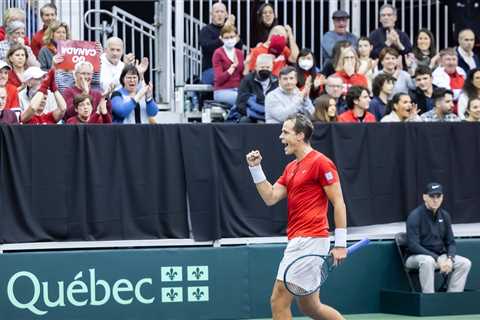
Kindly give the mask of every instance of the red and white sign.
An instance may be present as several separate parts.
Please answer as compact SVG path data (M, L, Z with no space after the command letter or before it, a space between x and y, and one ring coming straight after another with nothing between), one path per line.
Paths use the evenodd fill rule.
M58 50L58 54L64 55L64 60L59 64L55 65L57 69L68 70L74 70L75 64L82 61L87 61L93 64L94 71L100 71L100 56L97 50L95 42L72 40L68 40L66 41L59 41Z

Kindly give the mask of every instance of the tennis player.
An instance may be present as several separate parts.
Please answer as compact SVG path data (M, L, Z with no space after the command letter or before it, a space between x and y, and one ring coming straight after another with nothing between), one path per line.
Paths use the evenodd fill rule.
M311 147L310 141L313 131L313 124L305 115L297 114L289 117L283 124L279 139L285 146L285 155L293 155L297 158L287 165L282 175L274 185L268 182L261 166L262 156L258 150L253 150L245 156L254 182L261 197L268 206L272 206L284 198L288 199L288 220L287 229L288 243L279 267L271 298L272 316L274 320L282 320L291 319L291 304L294 296L285 288L283 281L284 272L288 265L298 257L309 254L328 255L330 248L327 213L329 199L334 208L335 232L335 247L330 251L336 264L346 257L346 208L336 167L332 161L324 155ZM304 314L314 319L344 319L339 312L331 307L321 303L317 293L298 298L298 305Z

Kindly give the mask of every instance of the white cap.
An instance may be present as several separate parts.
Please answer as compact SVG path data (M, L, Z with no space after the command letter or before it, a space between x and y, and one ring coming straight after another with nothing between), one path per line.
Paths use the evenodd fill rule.
M10 65L5 62L4 60L0 60L0 69L6 68L11 69Z
M47 72L43 71L38 67L30 67L23 73L24 81L27 81L31 79L39 79L43 77Z

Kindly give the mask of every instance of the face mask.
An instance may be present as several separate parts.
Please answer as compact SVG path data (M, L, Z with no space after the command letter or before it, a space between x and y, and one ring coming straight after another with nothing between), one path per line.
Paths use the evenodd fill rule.
M258 78L262 81L264 81L268 79L269 77L270 79L271 71L267 70L261 70L257 72Z
M283 51L286 45L286 38L280 35L273 35L271 38L269 47L268 52L276 56L280 55Z
M226 39L224 40L223 40L225 48L229 49L233 49L235 46L237 42L237 40L235 39Z
M298 64L298 66L302 69L306 71L310 70L313 66L313 60L307 59L299 59Z

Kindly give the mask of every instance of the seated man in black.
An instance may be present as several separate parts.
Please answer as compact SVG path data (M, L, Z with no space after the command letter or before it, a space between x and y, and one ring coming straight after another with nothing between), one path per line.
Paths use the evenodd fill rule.
M432 70L427 66L423 66L421 65L416 68L414 76L416 88L413 90L409 89L409 94L412 100L417 106L419 115L429 111L434 108L433 91L438 88L433 83Z
M451 218L447 211L440 207L443 201L443 187L438 183L429 183L423 195L424 203L412 211L409 216L406 224L408 243L408 251L410 255L405 262L406 267L414 269L419 268L419 278L423 293L434 293L434 279L435 269L440 269L441 273L450 274L447 292L463 292L469 271L471 267L471 261L463 256L456 255L456 245L451 225Z

